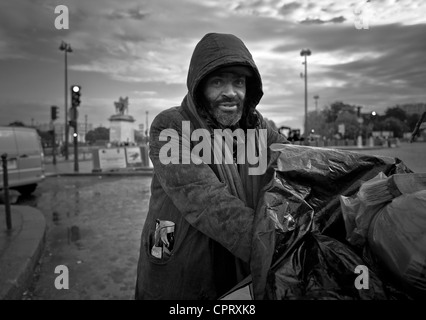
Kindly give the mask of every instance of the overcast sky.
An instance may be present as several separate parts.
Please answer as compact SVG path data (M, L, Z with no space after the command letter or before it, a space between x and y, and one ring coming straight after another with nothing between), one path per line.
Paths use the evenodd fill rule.
M318 109L337 101L364 106L362 112L376 111L380 114L388 107L404 103L426 103L426 1L414 0L330 1L235 0L153 0L149 1L131 0L60 0L2 0L0 4L0 125L18 120L28 124L49 123L51 105L59 106L59 121L64 121L64 52L58 50L62 40L70 43L73 50L68 56L68 84L82 85L80 120L86 115L89 123L109 127L108 118L115 113L114 102L122 98L129 97L129 112L136 120L136 124L145 124L147 111L149 124L156 115L163 110L180 104L187 91L186 80L190 58L196 43L208 32L232 33L241 38L251 52L262 76L265 94L258 107L262 114L277 124L303 129L304 109L304 82L301 77L304 67L300 51L308 47L312 53L308 58L308 110L315 110L314 96L318 94ZM55 25L55 8L59 5L66 5L69 10L69 30L56 30Z

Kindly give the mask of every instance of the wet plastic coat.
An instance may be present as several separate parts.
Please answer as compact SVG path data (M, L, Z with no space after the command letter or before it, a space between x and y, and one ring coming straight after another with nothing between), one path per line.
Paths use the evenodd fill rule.
M142 233L140 255L137 274L136 299L216 299L249 274L249 264L251 257L253 222L261 176L247 176L247 166L203 164L164 164L160 161L159 154L166 141L159 141L162 130L173 129L182 137L182 121L191 121L191 129L206 128L212 129L209 119L201 118L199 112L203 106L199 103L198 90L201 81L210 73L220 67L236 64L250 66L254 76L248 80L245 109L239 127L244 128L268 129L268 145L274 142L287 142L284 137L271 129L267 123L255 109L263 94L260 75L249 52L241 40L231 35L217 34L208 34L199 43L195 49L191 61L187 80L188 94L184 99L181 106L168 109L160 113L153 121L150 132L150 146L149 155L154 167L149 210ZM174 237L174 246L171 254L160 259L153 256L151 252L157 219L175 222ZM175 142L182 148L182 139Z

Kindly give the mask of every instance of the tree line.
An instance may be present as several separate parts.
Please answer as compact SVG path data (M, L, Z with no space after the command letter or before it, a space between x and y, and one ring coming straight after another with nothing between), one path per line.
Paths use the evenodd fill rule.
M320 111L312 111L308 113L308 124L309 132L317 134L326 138L332 139L338 137L345 139L355 139L359 135L366 137L371 136L373 131L389 131L393 133L393 137L398 138L402 138L405 132L412 132L417 122L420 118L421 114L407 114L403 108L399 105L387 108L382 116L374 112L362 113L362 106L353 105L347 104L341 101L336 101ZM339 125L344 125L344 135L339 130Z
M361 113L362 106L348 104L341 101L336 101L319 111L310 111L308 114L308 132L330 139L334 139L337 137L344 139L356 139L358 135L365 137L371 136L373 131L388 131L392 132L395 138L402 138L405 132L412 132L420 118L422 114L407 114L403 108L399 105L387 108L383 115L368 113ZM94 144L99 141L109 141L109 133L110 129L100 126L86 133L85 139L88 144ZM44 145L49 145L53 142L49 131L42 131L37 129ZM141 143L146 142L146 137L141 133L136 130L135 137L136 143ZM26 126L22 121L15 121L9 124L11 126ZM279 130L273 120L265 118L275 130ZM338 127L343 124L344 126L344 133L342 134Z

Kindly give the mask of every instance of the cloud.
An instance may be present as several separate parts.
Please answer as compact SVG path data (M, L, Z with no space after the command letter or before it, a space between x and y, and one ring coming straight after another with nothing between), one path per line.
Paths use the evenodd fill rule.
M118 10L114 11L110 14L107 17L112 20L129 19L139 20L143 20L147 18L150 14L150 13L145 11L141 8L139 6L137 7L132 8L125 10Z
M283 4L280 10L280 14L281 13L284 15L294 12L295 10L300 8L304 6L299 2L291 2L289 3Z
M342 16L338 16L340 17L335 17L331 19L328 20L314 19L307 18L299 22L302 24L316 24L335 23L343 23L347 19Z
M0 30L0 38L3 38L0 41L0 60L19 59L28 59L31 57L22 51L20 53L19 46L15 43L11 43L4 40L3 39L7 38L7 36L2 37L2 33Z
M138 43L128 41L121 41L119 46L106 44L108 56L97 58L86 64L74 64L71 69L78 71L105 73L112 78L122 81L135 82L150 82L181 83L185 80L189 58L188 54L183 55L174 49L177 47L176 39L164 39L156 44ZM149 50L145 49L149 46Z
M423 85L426 77L424 36L426 29L426 2L410 0L373 0L363 13L369 20L369 30L357 30L354 25L355 13L364 2L360 0L340 2L328 0L313 1L263 0L231 0L213 1L182 0L178 2L167 0L146 1L124 0L119 2L112 0L60 1L70 9L70 29L59 31L54 28L54 8L59 2L55 0L15 0L0 2L0 66L3 70L1 95L8 98L11 104L35 100L41 105L63 101L63 85L56 80L63 77L63 54L57 49L62 40L71 44L74 51L68 57L69 81L84 84L84 98L90 118L106 119L113 110L112 101L122 95L129 95L132 109L143 117L144 108L151 108L150 116L169 106L179 104L186 92L185 82L191 54L197 43L206 32L234 33L242 39L252 53L262 75L265 94L258 109L276 122L303 123L304 83L299 74L305 71L300 54L301 48L309 48L313 54L308 58L309 92L309 107L313 106L313 95L318 93L320 106L339 100L368 105L379 105L383 108L397 101L413 100L426 101ZM40 76L45 81L33 81ZM45 99L39 95L44 92Z
M298 23L302 21L306 23L343 23L352 24L359 13L362 12L363 19L370 19L371 25L382 25L396 23L407 25L422 23L426 23L426 18L423 13L426 8L426 2L419 0L376 0L367 2L366 0L356 0L340 2L328 0L295 2L296 1L271 1L226 1L235 6L231 6L234 11L242 15L251 15L259 17L266 17Z
M141 96L154 96L158 95L158 92L154 91L133 91L134 94Z

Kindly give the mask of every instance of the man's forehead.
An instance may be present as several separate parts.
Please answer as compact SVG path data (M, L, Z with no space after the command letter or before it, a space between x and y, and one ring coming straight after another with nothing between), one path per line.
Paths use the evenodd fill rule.
M243 77L252 76L252 71L250 67L244 66L236 65L238 66L226 66L218 69L213 72L212 72L210 76L226 76Z
M223 78L243 78L247 77L245 75L233 72L225 71L216 71L218 72L214 72L209 75L208 78L214 78L218 77Z

